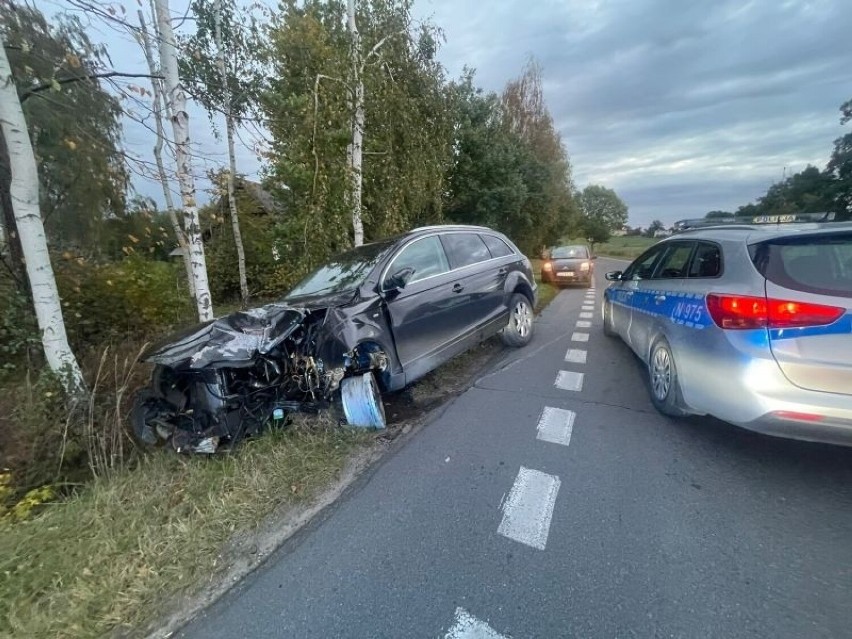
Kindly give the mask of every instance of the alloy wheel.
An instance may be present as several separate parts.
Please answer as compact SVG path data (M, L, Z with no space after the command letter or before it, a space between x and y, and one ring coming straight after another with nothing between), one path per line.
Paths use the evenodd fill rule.
M532 320L532 316L529 305L523 301L517 302L513 311L513 318L516 330L519 336L525 338L530 332Z
M661 402L665 400L670 392L672 376L672 364L669 352L665 347L658 347L655 351L652 359L651 376L652 390L656 399Z

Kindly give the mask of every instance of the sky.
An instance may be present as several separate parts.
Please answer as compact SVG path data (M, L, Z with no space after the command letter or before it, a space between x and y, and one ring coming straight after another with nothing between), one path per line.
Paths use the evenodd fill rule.
M761 196L771 184L811 164L823 169L828 160L834 140L845 132L839 123L839 105L852 97L852 12L849 0L488 0L414 0L414 16L440 26L447 38L438 55L451 77L457 77L466 65L476 70L476 82L485 89L500 92L507 81L518 75L531 55L543 65L545 98L569 155L576 185L601 184L615 190L629 207L630 224L647 226L654 218L669 223L715 210L732 210ZM198 174L226 163L224 144L215 139L205 113L196 107L190 114ZM99 34L123 69L144 70L140 49L128 38L102 28ZM144 157L152 143L150 133L136 123L125 124L128 149ZM256 154L240 144L239 170L255 179L261 170ZM136 179L138 191L162 199L155 184ZM171 0L172 13L184 15L187 0ZM62 7L62 0L37 0L36 5ZM243 131L244 142L251 145L252 131Z

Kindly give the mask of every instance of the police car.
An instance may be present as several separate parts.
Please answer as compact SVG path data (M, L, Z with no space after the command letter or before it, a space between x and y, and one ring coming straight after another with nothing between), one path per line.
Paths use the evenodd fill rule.
M852 223L778 224L726 224L722 226L688 229L651 247L624 270L607 273L605 278L613 282L605 292L602 310L604 333L621 337L647 366L652 403L666 415L706 414L756 431L798 439L852 445Z

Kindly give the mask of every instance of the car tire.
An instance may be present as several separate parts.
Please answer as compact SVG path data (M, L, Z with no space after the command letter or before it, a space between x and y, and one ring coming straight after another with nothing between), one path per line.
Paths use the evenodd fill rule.
M674 358L669 344L666 339L662 337L655 341L651 349L648 364L649 388L651 400L655 408L663 414L672 417L679 417L688 414L682 409L683 403Z
M604 301L603 308L603 332L606 337L617 337L618 335L613 326L612 309L612 304L608 301Z
M505 345L516 348L525 346L531 341L533 333L533 311L531 302L526 296L520 293L516 293L511 296L509 307L509 321L506 327L501 331L501 339Z

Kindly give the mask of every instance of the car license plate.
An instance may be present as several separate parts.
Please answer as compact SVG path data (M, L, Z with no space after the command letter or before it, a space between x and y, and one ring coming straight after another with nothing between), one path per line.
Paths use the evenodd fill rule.
M575 272L571 271L566 271L564 272L558 272L557 275L559 277L573 277Z

